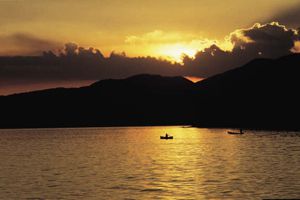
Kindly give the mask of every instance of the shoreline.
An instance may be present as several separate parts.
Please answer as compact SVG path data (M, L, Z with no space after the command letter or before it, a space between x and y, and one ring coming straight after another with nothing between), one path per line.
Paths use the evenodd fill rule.
M0 130L14 130L12 129L18 130L27 129L25 130L32 129L81 129L108 128L115 128L136 127L162 127L179 126L183 128L192 128L207 129L205 128L212 129L233 129L233 130L242 128L243 130L266 131L282 131L295 132L299 132L300 128L292 128L264 127L246 127L240 126L242 127L224 126L202 126L190 124L142 124L144 125L138 124L121 124L117 125L90 125L66 126L31 126L25 127L27 126L11 127L0 127Z

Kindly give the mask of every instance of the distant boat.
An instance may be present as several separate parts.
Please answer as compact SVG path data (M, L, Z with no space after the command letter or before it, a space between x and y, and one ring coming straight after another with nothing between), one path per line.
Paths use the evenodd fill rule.
M242 129L240 129L240 132L236 132L230 131L226 132L229 134L234 134L239 135L240 134L244 134L244 131L243 133Z
M169 139L173 139L173 136L169 136L167 133L165 136L160 136L160 139L164 139L168 140Z

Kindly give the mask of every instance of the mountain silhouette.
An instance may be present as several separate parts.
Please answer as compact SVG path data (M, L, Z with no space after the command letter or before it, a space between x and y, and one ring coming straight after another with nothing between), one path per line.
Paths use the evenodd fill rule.
M166 77L158 75L141 74L124 79L111 79L99 81L89 86L75 89L58 88L0 97L0 107L3 118L0 122L0 127L5 128L34 127L69 127L102 126L159 125L192 125L204 127L232 127L282 129L299 129L300 125L296 117L300 110L298 93L300 84L299 74L300 54L293 54L277 59L256 59L243 66L212 77L196 83L190 81L182 77Z
M270 128L291 129L300 127L297 117L300 110L298 92L300 88L300 81L299 77L300 73L300 54L294 54L274 60L272 59L257 59L250 62L242 67L217 75L203 81L195 83L200 96L199 101L207 106L198 106L198 113L207 117L204 118L199 116L199 123L206 126L227 126L238 127L261 128Z
M103 80L95 83L89 86L76 89L68 89L60 88L13 95L0 98L1 108L2 112L6 117L0 124L1 127L49 127L82 126L102 126L137 125L149 125L186 124L191 121L190 111L183 105L189 105L188 99L185 99L185 95L189 95L194 85L192 82L182 77L164 77L157 75L148 75L144 74L118 80Z

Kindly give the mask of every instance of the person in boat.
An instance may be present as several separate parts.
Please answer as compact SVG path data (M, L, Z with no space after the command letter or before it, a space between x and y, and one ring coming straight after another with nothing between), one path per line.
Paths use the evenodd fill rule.
M241 128L240 127L240 132L242 135L243 132Z
M166 133L165 137L168 138L168 134Z

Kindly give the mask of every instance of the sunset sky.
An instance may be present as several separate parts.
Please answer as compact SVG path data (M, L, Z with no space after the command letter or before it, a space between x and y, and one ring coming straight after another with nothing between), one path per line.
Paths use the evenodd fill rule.
M63 49L65 44L71 42L85 48L93 47L99 49L104 56L108 58L112 51L117 53L125 52L127 57L150 56L184 64L182 54L186 54L195 61L192 67L198 63L196 53L207 48L215 52L217 50L209 48L213 45L225 52L230 52L242 42L246 44L255 43L263 38L251 33L252 30L262 31L270 36L275 32L276 37L288 33L288 39L294 44L285 46L295 52L300 51L298 28L300 27L300 0L253 0L249 1L233 0L188 0L184 1L174 0L96 0L77 1L69 0L0 0L0 40L1 44L0 51L0 56L24 55L28 56L35 55L41 55L43 51L51 50L58 55ZM204 70L200 72L194 69L182 75L201 77L205 77L218 72L213 70L208 72ZM258 49L258 54L275 57L288 51L265 53ZM237 65L249 60L250 56L242 61L233 63ZM250 30L248 35L240 30ZM260 46L260 49L266 49L266 46ZM272 25L263 28L268 23ZM244 48L245 45L240 45L239 48ZM201 57L205 56L197 54Z
M163 0L126 0L90 0L86 1L58 0L6 0L0 2L0 20L1 48L0 53L4 55L25 54L37 54L41 50L55 49L63 46L67 42L75 42L84 47L98 47L106 56L112 51L120 52L124 51L130 56L143 56L148 55L170 57L177 60L181 53L185 53L191 56L195 54L197 50L201 50L217 40L225 48L231 48L223 39L236 29L249 27L258 22L262 23L276 20L280 20L281 15L300 4L299 0L254 0L250 1L230 0L223 1L215 0L189 0L185 1ZM30 40L39 40L39 44L31 45ZM293 22L282 21L288 25L294 25Z

